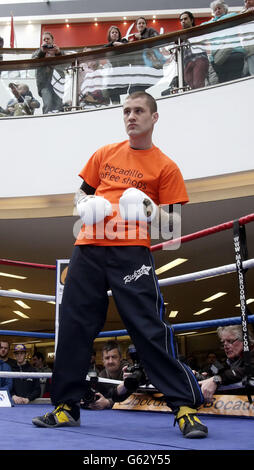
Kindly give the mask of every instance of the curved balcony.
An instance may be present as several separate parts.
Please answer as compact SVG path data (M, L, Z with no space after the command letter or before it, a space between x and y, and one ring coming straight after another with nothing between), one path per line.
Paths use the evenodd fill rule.
M224 20L140 41L131 41L132 37L128 38L129 42L118 47L88 47L84 53L80 48L63 50L64 55L50 58L32 58L35 50L27 49L0 49L3 59L0 65L1 78L0 83L0 95L1 117L5 118L77 111L82 110L86 111L120 104L127 93L140 89L148 90L156 99L163 97L195 90L249 77L254 73L254 53L254 31L253 12L237 15ZM46 105L41 91L46 81L56 99L50 106ZM19 89L22 84L27 86L27 94Z

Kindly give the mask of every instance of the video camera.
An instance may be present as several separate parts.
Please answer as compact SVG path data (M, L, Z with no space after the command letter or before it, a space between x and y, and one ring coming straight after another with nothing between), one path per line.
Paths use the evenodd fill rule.
M140 363L139 357L137 353L136 349L134 345L130 345L127 352L128 352L133 362L133 365L128 366L126 372L131 373L124 381L124 385L126 389L130 392L133 392L137 390L137 389L140 385L144 385L147 383L147 379L143 368Z
M86 384L87 387L83 397L81 400L80 404L81 408L88 409L90 404L98 400L97 390L98 378L96 371L89 371L87 375L89 376L90 380L88 381L87 379Z

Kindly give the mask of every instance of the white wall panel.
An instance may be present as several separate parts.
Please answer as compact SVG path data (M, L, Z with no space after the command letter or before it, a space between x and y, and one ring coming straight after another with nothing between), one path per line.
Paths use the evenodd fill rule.
M75 192L81 181L77 175L87 160L96 149L105 144L122 140L126 138L122 120L122 109L118 107L99 110L69 114L6 119L0 119L1 145L0 197L58 194ZM254 78L236 83L163 99L158 101L160 119L155 128L154 143L177 162L186 180L237 172L253 169L253 113L250 101L253 94Z

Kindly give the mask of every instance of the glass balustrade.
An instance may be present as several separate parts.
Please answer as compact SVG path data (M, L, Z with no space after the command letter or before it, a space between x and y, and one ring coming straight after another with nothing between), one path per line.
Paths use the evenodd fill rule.
M118 47L87 47L84 52L79 49L65 50L63 56L45 59L31 59L33 51L28 49L11 51L4 49L0 50L3 59L0 63L0 117L5 118L79 111L116 106L122 103L126 95L134 91L145 90L153 95L155 99L217 85L227 82L242 79L254 75L254 28L253 13L243 14L228 19L156 37L151 39L124 44Z

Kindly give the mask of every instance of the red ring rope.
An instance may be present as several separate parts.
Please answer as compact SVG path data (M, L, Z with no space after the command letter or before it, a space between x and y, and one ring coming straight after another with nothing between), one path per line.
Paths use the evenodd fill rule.
M222 224L205 229L194 233L171 240L155 245L151 247L151 251L157 251L164 248L164 247L175 244L180 242L183 243L190 241L215 233L232 228L233 226L234 221L230 221ZM252 221L254 221L254 213L253 213L238 219L240 224L240 225L244 225Z
M157 251L167 246L175 244L180 242L183 243L204 237L208 235L212 234L232 228L234 221L229 221L216 226L215 226L187 235L152 246L150 251ZM6 265L28 267L42 269L56 270L56 265L48 265L33 263L18 261L4 259L0 259L0 264ZM254 213L242 217L238 219L240 224L240 225L244 225L254 220Z

